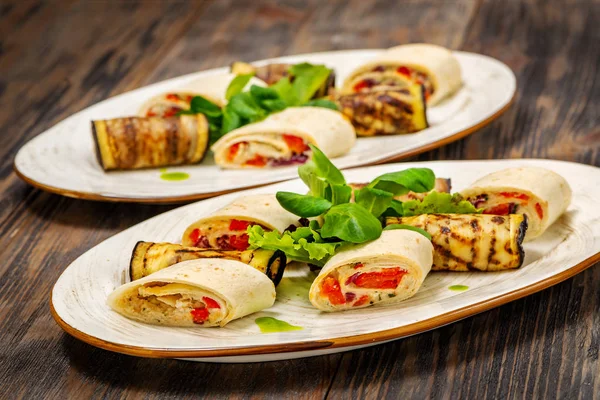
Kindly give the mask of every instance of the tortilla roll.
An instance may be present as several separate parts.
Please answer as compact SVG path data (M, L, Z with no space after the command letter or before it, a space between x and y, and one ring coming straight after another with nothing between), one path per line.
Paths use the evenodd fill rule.
M264 168L303 164L311 157L311 151L308 145L312 144L316 146L331 159L346 154L353 146L356 140L354 128L344 117L341 113L329 109L317 107L292 107L271 115L262 121L246 125L230 132L217 141L212 147L215 157L216 164L224 168Z
M432 269L438 271L444 270L457 271L495 271L519 268L522 264L524 259L524 252L522 244L527 228L527 222L522 215L497 216L477 214L424 214L419 216L409 217L388 217L385 225L402 224L418 227L426 231L431 235L434 248L433 263Z
M178 244L164 243L158 243L139 241L134 248L130 262L130 280L137 280L178 263L184 261L207 258L236 260L249 265L266 275L277 285L281 280L287 262L285 254L281 251L271 251L262 249L241 251L229 250L216 250L187 247Z
M179 112L190 109L191 101L195 96L202 95L198 93L184 92L170 92L155 96L146 102L139 110L138 115L142 117L156 117L167 118L176 116ZM205 95L203 97L219 106L223 106L220 100L211 98Z
M98 162L104 170L125 169L134 169L174 165L193 164L200 162L206 154L209 139L208 122L204 115L184 115L172 118L143 117L129 117L104 120L92 121L92 130Z
M395 90L370 91L341 95L336 99L342 113L348 117L355 128L357 136L371 136L405 134L417 132L427 128L426 106L422 86L415 84L410 84L404 88Z
M375 91L395 89L405 87L408 81L423 85L425 98L428 105L435 105L445 98L455 93L462 85L461 69L459 63L450 50L439 46L428 44L409 44L390 48L372 61L354 70L345 81L342 89L344 94L366 91Z
M240 197L224 207L190 225L183 234L182 242L183 246L229 250L237 250L242 251L248 249L248 236L246 232L248 226L260 225L265 231L276 231L280 233L292 226L298 225L298 217L282 208L274 194L259 194Z
M400 201L418 200L422 200L426 195L434 191L441 193L450 193L451 187L451 179L443 178L435 178L435 184L434 189L429 192L419 193L411 192L401 195L394 196L394 199ZM352 201L354 198L354 191L359 190L367 186L370 183L349 183L353 190L352 195Z
M530 240L539 236L565 212L571 202L572 194L571 188L564 178L552 171L537 167L523 167L521 168L511 168L488 174L474 183L460 194L478 208L483 208L483 214L505 215L517 213L527 215L529 227L525 240Z
M254 268L239 261L219 259L199 259L182 262L135 281L122 285L111 293L108 298L108 305L117 312L128 318L151 324L182 327L198 326L203 327L224 326L231 321L272 306L276 296L274 284L267 276Z
M339 311L366 307L375 304L396 303L411 297L417 292L431 268L433 247L430 241L419 233L408 230L385 230L379 239L338 252L324 266L310 288L309 297L312 304L318 309L324 311Z

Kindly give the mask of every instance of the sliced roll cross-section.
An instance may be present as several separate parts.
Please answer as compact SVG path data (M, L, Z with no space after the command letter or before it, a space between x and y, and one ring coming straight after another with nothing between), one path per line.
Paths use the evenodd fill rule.
M428 127L426 112L426 105L421 85L410 84L405 87L397 90L366 91L341 95L336 99L342 113L348 117L354 126L358 136L370 136L404 134L418 132Z
M316 107L290 107L281 112L271 115L262 121L246 125L230 132L217 141L212 147L216 163L223 168L263 168L303 164L312 156L309 144L315 145L329 157L333 158L346 154L353 146L356 140L354 128L339 112L324 108Z
M112 309L128 318L147 323L161 325L185 327L197 326L202 327L223 326L231 321L272 306L276 296L274 284L266 275L248 265L238 261L218 259L199 259L182 262L121 286L109 294L108 303Z
M190 109L190 105L193 98L199 94L195 93L178 91L180 92L171 92L158 95L147 101L140 109L138 114L142 117L158 117L167 118L175 116L182 111ZM220 107L221 105L220 101L203 96Z
M168 243L158 243L139 241L134 248L130 263L130 280L137 280L183 261L208 258L237 260L251 266L266 275L277 285L281 279L287 262L285 254L281 251L273 251L260 249L240 251L232 250L218 250L197 248Z
M360 308L378 304L399 302L412 296L417 292L431 268L433 248L431 242L421 234L410 230L392 230L383 232L379 239L341 251L332 257L324 266L310 288L309 300L318 309L324 311L339 311Z
M137 169L142 168L199 163L207 152L209 133L207 120L204 115L186 115L170 118L148 117L131 117L92 121L92 130L98 162L104 170L125 169Z
M484 214L504 215L513 214L523 214L527 216L529 227L527 231L526 240L530 240L539 236L565 212L571 201L572 194L570 186L563 177L552 171L538 167L507 168L485 176L475 182L468 188L460 193L476 207L482 208Z
M182 242L183 246L229 250L247 250L249 246L247 231L248 226L259 225L266 231L273 231L282 232L291 226L298 224L298 217L283 209L277 200L274 194L259 194L240 197L224 207L190 225L183 234Z
M461 69L457 60L449 50L439 46L428 44L409 44L394 47L387 50L374 60L354 70L345 81L343 87L343 93L354 93L366 91L378 91L396 89L406 87L409 81L423 86L424 96L429 105L435 105L458 90L462 84Z
M432 270L469 271L494 271L518 268L522 265L524 257L522 244L527 228L527 223L522 215L499 216L476 214L424 214L419 216L409 217L388 217L385 225L401 224L413 226L423 229L431 235L434 248L433 265Z

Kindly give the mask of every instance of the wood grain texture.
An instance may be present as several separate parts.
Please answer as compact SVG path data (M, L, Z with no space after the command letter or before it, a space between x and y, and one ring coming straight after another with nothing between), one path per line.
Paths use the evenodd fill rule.
M520 89L515 105L497 121L468 138L415 158L420 159L547 157L600 165L598 65L600 4L592 0L562 1L371 1L169 1L4 1L0 5L0 257L0 398L180 398L215 397L258 398L384 398L595 398L600 392L600 269L596 266L552 289L435 331L368 349L342 354L282 362L242 365L193 364L179 361L138 359L96 349L65 335L50 317L47 302L51 287L64 268L80 254L115 233L172 207L86 202L48 194L23 184L11 171L12 157L23 143L65 117L100 100L145 84L238 60L251 60L304 52L385 46L412 41L428 41L458 49L491 55L508 64L516 72Z

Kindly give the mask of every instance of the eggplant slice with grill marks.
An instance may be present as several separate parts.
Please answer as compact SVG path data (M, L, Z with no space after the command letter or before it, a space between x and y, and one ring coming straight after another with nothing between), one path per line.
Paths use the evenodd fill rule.
M391 135L413 133L420 131L428 127L426 112L426 104L421 85L409 84L402 88L390 88L386 90L361 92L337 96L337 103L342 113L348 117L354 126L358 136L370 136Z
M513 214L506 216L499 216L480 214L424 214L419 216L409 217L388 217L385 225L403 224L417 227L426 230L432 237L432 242L434 247L433 270L468 271L495 271L519 268L522 264L524 259L524 252L522 244L528 226L526 218L522 215Z
M258 249L241 251L227 250L204 249L168 243L158 243L139 241L134 248L130 262L130 277L132 281L142 278L178 263L189 260L213 258L236 260L249 265L268 276L276 286L280 282L287 262L285 254L281 251L274 251Z
M174 165L193 164L200 162L205 155L208 147L209 132L207 118L201 114L194 115L183 115L171 118L149 117L130 117L92 121L92 130L98 162L105 171L119 169L124 170Z

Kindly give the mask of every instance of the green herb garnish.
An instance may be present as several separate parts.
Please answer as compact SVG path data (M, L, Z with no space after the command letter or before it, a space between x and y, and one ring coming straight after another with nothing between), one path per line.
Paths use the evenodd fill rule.
M326 82L331 70L325 66L303 63L291 66L289 70L290 76L281 79L270 87L251 86L249 91L243 91L253 75L251 74L238 75L229 84L225 94L228 104L222 108L202 96L195 96L192 100L189 110L182 111L178 114L195 114L202 113L207 117L210 128L210 141L211 145L227 133L248 124L262 120L272 113L281 111L288 107L299 106L310 106L328 108L338 110L337 106L334 102L324 99L311 99L321 86Z

